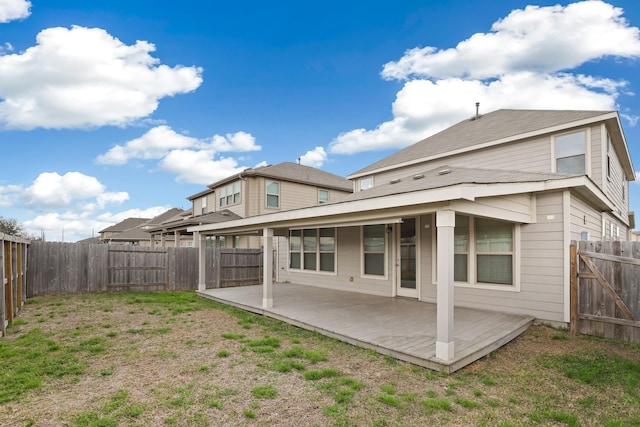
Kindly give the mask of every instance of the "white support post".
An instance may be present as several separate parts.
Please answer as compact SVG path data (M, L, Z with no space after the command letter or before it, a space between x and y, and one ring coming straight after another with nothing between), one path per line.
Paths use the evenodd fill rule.
M262 308L269 308L273 307L273 234L274 236L273 229L268 228L264 228L263 233L263 297Z
M177 230L175 231L174 232L174 236L175 248L179 248L180 246L180 234Z
M437 241L437 325L436 348L436 358L443 360L451 360L454 356L454 289L453 285L454 277L454 243L455 211L449 210L444 210L436 212Z
M162 248L166 248L166 240L165 233L163 230L160 234L160 244Z
M205 291L206 289L206 236L198 232L194 232L194 241L196 238L198 242L199 264L198 289L200 291Z

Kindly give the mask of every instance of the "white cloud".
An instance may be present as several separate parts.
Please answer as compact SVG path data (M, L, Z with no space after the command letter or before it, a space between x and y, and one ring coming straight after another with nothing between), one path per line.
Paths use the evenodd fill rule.
M630 26L622 17L622 10L601 1L586 1L563 6L544 7L530 6L522 10L515 10L492 26L492 32L476 34L451 49L439 50L432 47L411 49L399 60L385 65L382 74L385 79L409 79L398 93L392 107L393 119L380 124L373 129L357 129L341 133L328 145L331 153L350 154L364 151L403 148L474 114L476 101L481 103L481 113L503 108L609 110L616 109L616 100L622 93L626 94L626 82L560 71L574 68L586 62L606 57L631 58L640 56L640 29ZM628 117L632 122L638 118Z
M100 164L104 164L119 165L124 164L131 159L160 159L172 150L193 147L200 143L197 139L182 135L177 133L168 126L163 125L152 128L142 136L127 142L124 146L116 145L104 154L97 157L96 162Z
M96 216L92 216L91 212L85 211L49 212L37 216L32 219L22 223L29 234L40 237L43 232L46 239L52 241L75 241L91 237L98 237L99 231L118 223L125 219L133 217L140 218L152 218L167 211L171 207L163 206L155 206L145 209L131 209L115 213L107 212Z
M39 175L30 187L25 190L27 196L30 204L37 206L46 206L57 207L68 206L76 199L84 199L96 197L102 194L105 188L95 177L88 176L77 172L69 172L64 175L60 175L54 172L44 172Z
M240 152L257 151L261 150L261 146L255 144L255 138L251 134L240 131L234 134L227 133L226 136L214 135L211 141L211 147L217 152Z
M216 154L220 152L244 152L261 150L260 146L255 144L255 139L251 134L244 132L229 133L224 136L216 135L209 139L199 139L179 134L167 126L163 125L152 128L140 138L134 139L123 145L116 145L106 153L97 157L96 162L100 164L121 165L133 159L148 160L159 160L158 166L160 170L176 174L178 181L207 185L246 168L238 166L238 161L230 157L216 159Z
M159 164L160 169L177 175L176 180L190 183L207 185L232 175L239 173L247 167L239 167L237 161L232 158L223 158L215 159L213 154L207 151L181 150L174 150L164 157Z
M327 154L324 148L319 146L312 150L309 151L300 157L300 163L303 165L310 166L316 168L320 168L324 163L327 159Z
M102 29L74 26L69 29L60 27L45 29L38 34L36 45L21 53L0 56L0 100L0 123L7 128L31 129L39 127L46 128L80 128L109 125L122 126L149 115L155 111L161 98L195 90L202 82L202 68L179 66L171 67L159 64L159 60L149 54L155 50L155 45L145 41L137 41L132 45L126 45Z
M387 79L405 79L411 76L434 78L460 77L478 79L497 77L507 73L526 71L550 73L574 68L586 62L609 56L630 58L640 56L640 29L630 26L622 16L623 10L601 1L583 1L564 6L559 5L547 7L528 6L523 10L514 10L505 18L494 23L490 33L478 33L460 43L454 48L439 50L433 47L409 49L400 60L386 64L381 75Z
M31 2L24 0L0 0L0 23L5 23L14 20L23 19L29 16L30 12Z

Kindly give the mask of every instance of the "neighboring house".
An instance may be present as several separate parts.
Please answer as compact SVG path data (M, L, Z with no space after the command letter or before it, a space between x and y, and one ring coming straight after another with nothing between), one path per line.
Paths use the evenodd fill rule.
M571 240L629 240L634 223L628 208L628 182L636 178L618 113L613 111L500 110L483 115L476 115L358 171L349 176L356 188L353 194L321 206L284 212L277 212L220 223L188 228L203 241L207 236L259 232L267 245L275 235L288 236L288 267L279 278L298 284L394 297L401 296L438 304L436 357L450 361L453 356L453 306L459 306L530 315L547 322L563 324L569 322L569 247ZM265 258L264 308L273 304L270 276L271 261ZM200 289L204 289L204 273L201 267Z
M119 223L100 231L100 241L105 243L128 244L142 246L157 246L161 243L155 240L150 231L164 222L181 214L184 210L177 208L172 208L153 218L129 218L124 220ZM175 241L168 245L166 246L175 246Z
M190 215L172 219L151 230L153 234L161 239L165 236L186 236L192 240L192 233L186 229L195 225L216 224L234 219L250 217L329 203L353 192L352 182L336 175L311 167L288 162L284 162L279 164L247 169L239 173L209 185L207 189L187 198L192 204ZM222 235L217 238L217 246L239 248L261 247L262 241L254 234L236 234Z

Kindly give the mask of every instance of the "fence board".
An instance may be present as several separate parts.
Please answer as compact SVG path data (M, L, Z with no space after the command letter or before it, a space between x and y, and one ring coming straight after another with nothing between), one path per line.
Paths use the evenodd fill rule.
M67 294L124 290L195 290L198 286L198 262L199 252L197 248L167 248L163 249L124 245L90 244L46 242L34 242L30 249L27 272L27 298L48 294ZM260 284L262 275L262 251L258 249L220 249L208 248L205 252L206 278L206 287L210 288Z
M571 329L586 334L640 343L640 242L581 242L577 242L577 302L572 302L578 309L576 325L572 325Z

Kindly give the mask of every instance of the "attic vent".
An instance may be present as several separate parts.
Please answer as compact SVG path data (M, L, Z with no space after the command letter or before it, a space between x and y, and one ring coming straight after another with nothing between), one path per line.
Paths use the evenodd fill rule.
M424 174L417 174L412 176L413 180L416 180L424 178Z
M401 180L399 177L398 179L394 179L390 181L390 184L395 184L401 182Z
M446 169L442 169L438 171L438 175L445 175L451 173L451 170L447 168Z

